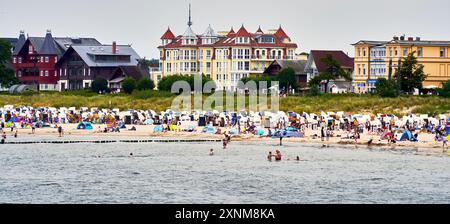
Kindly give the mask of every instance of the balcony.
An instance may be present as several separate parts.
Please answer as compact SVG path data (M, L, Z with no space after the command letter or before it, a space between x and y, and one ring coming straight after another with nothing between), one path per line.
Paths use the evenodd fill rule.
M32 68L36 67L36 64L31 62L28 62L24 63L17 63L17 67L20 68Z

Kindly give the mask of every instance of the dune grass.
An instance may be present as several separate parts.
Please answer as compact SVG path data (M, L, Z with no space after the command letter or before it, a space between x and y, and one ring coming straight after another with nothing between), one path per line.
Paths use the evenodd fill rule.
M437 96L403 96L396 98L383 98L373 95L364 95L360 96L352 94L346 94L344 95L324 95L312 97L307 97L293 96L280 99L280 109L284 111L319 113L322 111L341 111L353 113L388 113L398 115L404 115L410 112L415 113L423 113L431 115L446 114L450 113L450 98L445 98ZM87 91L64 92L63 93L53 92L27 93L20 95L10 95L6 93L0 93L0 106L6 105L10 104L16 106L26 105L36 107L50 106L53 107L88 107L111 108L118 108L122 110L132 109L152 109L156 111L162 111L170 107L173 100L176 96L170 93L153 91L141 92L135 92L130 95L123 94L101 95ZM203 99L209 97L204 94ZM248 98L246 104L248 107Z

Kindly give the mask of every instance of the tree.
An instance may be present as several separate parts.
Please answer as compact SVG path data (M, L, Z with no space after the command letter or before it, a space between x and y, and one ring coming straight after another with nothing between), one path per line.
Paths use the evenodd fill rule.
M155 87L155 85L153 81L148 78L144 77L142 77L137 83L136 88L139 90L153 90Z
M448 81L444 83L443 82L443 87L436 90L439 94L439 95L446 97L450 97L450 80Z
M376 89L376 93L382 97L397 97L399 94L399 87L395 80L388 80L384 78L379 78L376 83L375 85Z
M92 91L97 93L102 92L109 92L108 83L109 82L105 79L101 77L98 77L93 81L91 85L91 89Z
M293 68L289 67L288 67L281 70L276 78L279 83L280 89L290 90L288 89L292 88L290 89L296 89L298 86L297 81L295 77L295 71Z
M401 65L400 70L396 72L395 77L399 84L400 88L403 92L409 93L413 92L415 88L420 89L423 87L422 84L425 80L427 76L423 71L424 65L419 65L417 59L414 55L415 52L411 52L407 57L402 59L400 65Z
M343 78L347 81L352 81L352 79L351 74L343 69L342 68L340 64L334 58L331 54L329 54L325 57L320 59L326 66L326 70L320 73L316 76L311 79L309 85L312 86L318 86L323 81L325 81L325 93L329 92L328 91L328 85L331 80L336 80L342 78Z
M11 46L8 42L4 41L0 41L0 86L6 87L8 88L13 85L17 83L18 83L17 77L15 75L14 71L11 69L6 67L7 62L9 64L12 57L11 52Z
M134 91L135 88L136 90L136 82L133 78L129 77L128 77L124 79L122 83L122 88L125 93L130 94Z

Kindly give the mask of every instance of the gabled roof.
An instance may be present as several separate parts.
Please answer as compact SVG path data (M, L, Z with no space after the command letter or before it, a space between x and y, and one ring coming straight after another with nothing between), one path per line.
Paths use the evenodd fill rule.
M237 37L252 37L252 35L247 31L243 25L242 26L235 35Z
M231 28L231 29L227 35L227 37L234 37L236 33L235 32L233 28Z
M281 25L277 31L276 31L274 35L276 36L274 37L281 38L289 38L289 37L282 28Z
M275 66L277 65L281 67L282 69L285 68L289 67L295 70L295 74L307 74L305 73L305 69L307 62L307 60L276 60L272 62L266 70L267 71L271 66ZM267 73L266 71L265 73Z
M22 48L26 41L26 39L23 31L21 31L19 37L18 41L17 42L14 47L14 50L13 55L17 55L19 52L21 48Z
M43 43L39 49L38 47L39 54L50 55L58 55L60 52L57 47L55 42L50 32L47 32L47 33L44 39Z
M353 69L354 67L354 59L350 57L342 51L318 50L312 50L309 56L313 59L319 73L325 71L327 67L326 66L322 61L321 59L325 58L327 55L331 55L341 66L342 68L347 69Z
M258 31L257 29L256 34L264 34L264 33L259 25Z
M175 36L170 29L170 27L169 27L166 32L162 35L160 39L174 39L175 37Z
M192 29L191 26L188 26L188 27L182 37L184 39L197 39L197 35L195 33Z
M113 54L112 49L112 45L101 45L99 46L71 46L65 55L72 51L75 51L89 67L105 67L128 66L137 66L141 58L134 50L131 46L125 45L117 45L117 50L116 54ZM123 61L103 61L99 62L94 60L94 57L98 55L110 55L108 56L115 55L130 56L130 61L125 62Z
M208 27L209 28L207 28L202 36L203 37L217 37L217 35L213 29L212 28L210 24Z

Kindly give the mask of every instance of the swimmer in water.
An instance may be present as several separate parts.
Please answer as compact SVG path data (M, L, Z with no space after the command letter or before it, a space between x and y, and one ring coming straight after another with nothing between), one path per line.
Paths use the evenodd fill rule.
M131 154L128 156L133 157L133 153L129 153Z
M272 152L270 151L267 157L268 161L272 161L272 156L273 158Z
M212 149L210 149L210 151L209 155L212 156L214 155L214 150Z
M300 161L300 157L298 155L296 158L296 161Z
M281 161L282 157L281 152L278 150L276 150L276 152L275 156L274 156L276 161Z

